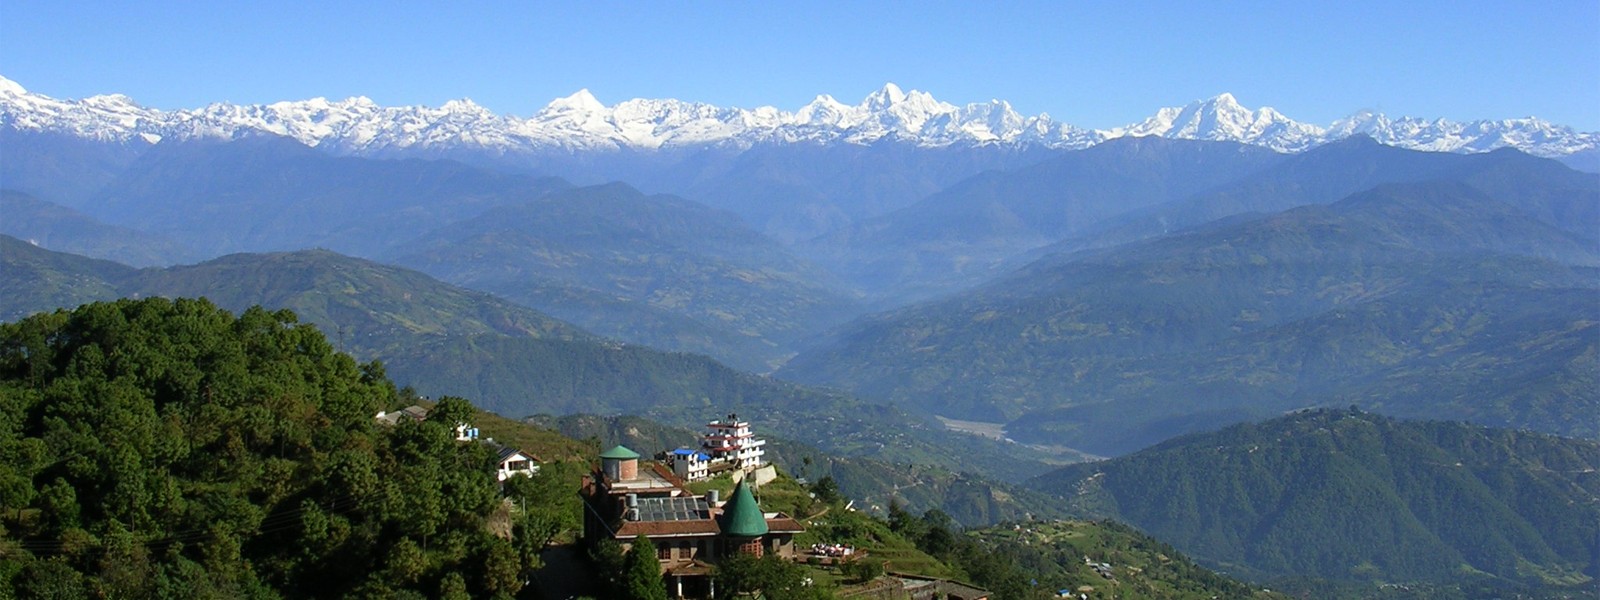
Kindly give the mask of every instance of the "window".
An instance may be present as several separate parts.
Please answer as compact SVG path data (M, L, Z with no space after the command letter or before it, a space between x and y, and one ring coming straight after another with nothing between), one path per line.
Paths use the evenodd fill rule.
M673 548L671 542L662 542L657 548L658 560L669 560L673 558L672 555Z

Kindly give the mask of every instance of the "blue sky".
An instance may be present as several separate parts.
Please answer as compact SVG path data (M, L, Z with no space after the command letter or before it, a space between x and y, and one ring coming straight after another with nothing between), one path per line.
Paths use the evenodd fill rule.
M1272 106L1296 120L1325 124L1362 108L1402 115L1462 120L1537 116L1588 131L1600 130L1600 2L1551 0L1532 2L704 2L574 3L486 2L338 2L293 4L262 2L31 2L0 0L0 73L34 91L62 99L121 92L144 104L165 109L197 107L216 100L249 103L364 94L383 104L428 104L467 97L499 113L527 116L554 98L587 88L608 105L633 97L669 97L743 107L771 105L792 111L822 92L853 104L888 80L956 104L1003 98L1028 115L1041 112L1082 127L1110 127L1137 121L1158 109L1230 91L1248 107Z

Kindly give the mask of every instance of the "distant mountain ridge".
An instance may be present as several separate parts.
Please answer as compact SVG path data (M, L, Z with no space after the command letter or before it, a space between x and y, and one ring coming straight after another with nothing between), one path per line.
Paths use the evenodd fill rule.
M1490 425L1524 427L1565 435L1594 436L1594 429L1572 429L1595 405L1593 360L1595 242L1538 217L1528 198L1559 197L1549 214L1570 214L1564 207L1595 200L1530 186L1502 201L1486 191L1508 175L1484 179L1463 175L1463 180L1389 184L1330 203L1223 221L1148 240L1096 251L1049 255L1018 271L957 295L861 318L837 329L784 365L777 376L815 385L827 385L960 419L1008 422L1007 435L1020 441L1063 445L1098 454L1122 454L1176 434L1307 406L1360 404L1398 415L1461 418Z
M0 128L22 131L51 132L108 142L152 144L162 139L233 138L254 133L278 134L336 154L393 157L463 150L501 155L602 151L749 147L767 143L871 144L890 139L928 147L1005 144L1079 150L1118 137L1154 135L1171 138L1241 142L1291 153L1356 134L1366 134L1383 143L1411 149L1456 152L1481 152L1509 146L1546 158L1595 153L1600 147L1600 133L1582 132L1535 118L1458 122L1442 119L1392 118L1365 110L1325 127L1298 122L1270 108L1247 109L1228 93L1161 110L1142 122L1105 130L1084 129L1043 115L1025 116L1002 100L956 106L917 90L906 92L891 82L853 106L823 94L791 113L769 106L745 109L667 99L632 99L606 107L586 89L553 101L528 119L496 114L468 100L454 100L437 107L384 107L364 97L332 101L323 98L252 105L215 103L199 109L168 111L148 108L123 95L103 95L77 100L60 100L32 92L0 76Z
M10 235L42 246L100 259L115 260L134 266L158 266L178 263L193 257L192 253L171 239L124 227L109 225L64 206L11 190L0 189L0 234Z
M760 372L770 370L790 351L786 347L815 331L842 322L857 312L852 295L825 272L789 254L786 249L744 225L737 216L673 196L645 195L622 182L553 192L543 197L493 208L476 217L453 223L399 246L388 256L394 262L469 288L483 290L565 319L599 334L666 350L705 353L731 365Z

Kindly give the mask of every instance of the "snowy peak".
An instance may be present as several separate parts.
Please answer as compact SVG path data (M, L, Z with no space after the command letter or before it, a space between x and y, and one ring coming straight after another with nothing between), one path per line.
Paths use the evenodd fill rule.
M1110 133L1134 136L1156 135L1169 138L1226 141L1234 141L1263 146L1286 152L1300 151L1322 142L1325 132L1323 128L1297 122L1268 107L1253 111L1241 105L1231 93L1224 93L1210 99L1195 101L1185 106L1159 109L1155 115L1137 124Z
M674 148L747 147L760 143L870 144L887 139L929 147L1001 144L1077 149L1126 135L1241 142L1290 153L1354 135L1366 135L1383 144L1422 150L1476 153L1510 146L1541 156L1562 156L1600 148L1600 134L1580 132L1534 118L1466 122L1389 117L1370 111L1360 111L1325 127L1297 122L1269 107L1251 110L1228 92L1179 107L1162 108L1143 121L1114 129L1088 130L1053 120L1049 115L1024 116L1000 99L960 106L940 101L928 93L887 83L852 106L825 94L791 112L768 106L745 109L667 99L632 99L607 107L587 89L553 100L528 119L498 115L466 98L435 106L384 107L363 96L334 101L322 98L257 105L218 103L191 110L161 111L144 107L124 95L108 95L62 101L29 91L16 82L0 76L0 130L48 131L104 141L153 144L162 139L233 138L263 134L281 135L335 154L401 156L409 152L490 151L501 155L534 154L555 148L568 152Z
M569 96L551 101L539 114L581 113L583 114L604 112L606 108L586 87Z
M891 82L885 84L882 88L868 95L862 104L863 108L876 111L884 110L905 100L907 95L895 84Z
M2 76L0 76L0 96L20 96L26 93L26 89L16 82Z

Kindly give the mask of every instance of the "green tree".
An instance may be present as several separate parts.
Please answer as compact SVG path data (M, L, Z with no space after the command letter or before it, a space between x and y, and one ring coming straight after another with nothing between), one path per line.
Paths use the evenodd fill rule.
M457 426L462 424L471 425L476 411L470 403L464 399L452 396L442 396L439 401L429 412L427 421L446 427L453 437Z
M806 578L804 568L799 565L775 555L767 555L758 559L742 553L721 559L714 571L718 598L727 599L742 597L760 597L772 600L802 600L828 597L827 592L815 586Z
M815 496L817 500L826 504L835 504L842 501L836 482L831 476L824 476L816 481L811 487L811 491Z
M621 597L623 593L623 581L622 576L625 572L625 562L626 556L620 544L611 538L603 538L589 549L591 561L600 577L600 583L606 597Z
M870 581L884 574L884 566L882 562L868 558L846 563L840 567L841 573L848 577L852 582L859 583Z
M516 552L507 541L492 537L486 540L487 548L482 558L483 588L492 594L514 594L521 589L521 561Z
M651 541L642 534L633 539L633 544L625 556L623 568L623 587L624 597L630 600L666 600L667 594L661 576L660 566L656 549Z
M450 572L445 574L440 584L438 597L442 600L472 600L464 578L459 572Z

